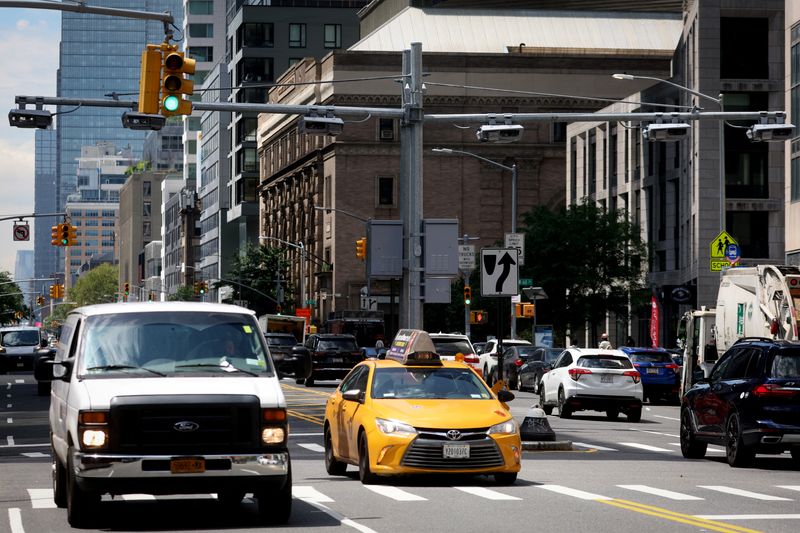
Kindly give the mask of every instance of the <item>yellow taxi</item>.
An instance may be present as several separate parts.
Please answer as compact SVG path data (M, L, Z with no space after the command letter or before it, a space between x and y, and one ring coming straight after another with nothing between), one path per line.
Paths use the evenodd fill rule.
M344 475L348 464L357 465L361 482L368 485L377 482L379 476L436 473L491 474L498 484L513 484L521 467L521 439L518 425L504 404L515 397L508 391L492 392L474 370L461 361L441 361L428 334L420 330L400 330L383 360L368 359L354 367L327 402L324 425L325 467L330 475Z

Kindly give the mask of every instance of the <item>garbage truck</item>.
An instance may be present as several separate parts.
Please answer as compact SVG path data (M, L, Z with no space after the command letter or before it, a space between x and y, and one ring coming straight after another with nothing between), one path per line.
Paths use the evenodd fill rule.
M800 267L784 265L757 265L759 266L730 268L721 274L716 306L712 309L702 308L685 313L679 324L678 337L684 351L681 387L681 395L698 380L708 376L717 359L739 339L747 337L755 337L798 341L798 319L800 315Z

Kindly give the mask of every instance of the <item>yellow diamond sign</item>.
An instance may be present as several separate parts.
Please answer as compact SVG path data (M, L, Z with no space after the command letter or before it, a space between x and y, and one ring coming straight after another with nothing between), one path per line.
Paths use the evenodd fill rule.
M717 272L723 270L723 268L732 266L728 259L726 257L726 251L729 245L734 244L738 245L738 242L729 234L725 231L721 231L716 238L711 241L710 246L710 270L713 272Z

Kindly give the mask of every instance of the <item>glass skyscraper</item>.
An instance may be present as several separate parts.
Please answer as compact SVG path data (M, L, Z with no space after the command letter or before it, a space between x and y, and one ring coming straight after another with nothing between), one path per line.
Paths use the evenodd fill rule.
M57 168L56 131L52 129L36 129L35 134L35 181L34 206L36 214L54 213L61 212L57 205ZM62 220L58 217L42 217L36 219L34 234L34 277L39 278L49 277L55 272L62 270L63 266L57 267L55 250L51 243L51 227ZM37 282L36 287L38 291L47 294L46 289L52 282Z

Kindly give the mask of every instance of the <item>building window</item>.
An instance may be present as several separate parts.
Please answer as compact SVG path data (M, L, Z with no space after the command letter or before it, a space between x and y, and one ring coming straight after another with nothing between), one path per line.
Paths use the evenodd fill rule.
M291 23L289 26L289 48L302 48L306 47L306 24L300 23Z
M189 37L196 38L213 38L213 24L207 23L192 23L188 25L188 33Z
M142 207L143 205L143 209L142 213L144 217L150 217L151 215L151 202L143 202Z
M237 85L241 85L244 83L250 83L271 82L273 79L273 58L244 58L237 64Z
M798 146L800 142L796 141L792 143L792 154L790 170L790 201L793 202L800 200L800 146Z
M377 207L393 207L395 204L395 179L391 176L379 176L377 179L376 189L377 195Z
M769 198L768 181L768 167L769 143L754 143L748 139L743 128L735 128L727 127L725 133L725 164L726 196L730 198ZM743 92L741 93L724 93L725 111L754 111L768 108L768 92ZM745 125L747 121L739 121L735 125Z
M560 144L566 142L567 122L553 122L551 125L551 137L552 143Z
M213 15L213 0L188 0L188 13L192 15Z
M790 72L790 85L791 89L790 102L790 109L791 123L796 125L800 124L800 25L795 25L791 30Z
M736 237L739 244L742 258L769 258L769 213L765 211L744 211L734 212L728 211L726 215L726 227L728 232Z
M379 132L378 136L380 141L395 141L395 136L394 119L388 118L380 118L378 122L379 126Z
M723 17L720 20L720 77L726 79L769 79L769 42L768 37L769 23L767 18Z
M142 193L144 198L150 198L152 193L152 185L151 181L145 179L142 183Z
M341 24L324 24L324 48L341 48Z
M324 206L328 207L332 207L332 180L331 176L324 176Z
M209 46L196 46L192 47L190 46L187 51L187 55L192 58L199 62L213 62L213 47Z
M237 32L237 50L248 47L274 47L274 27L273 23L245 23L240 26Z

